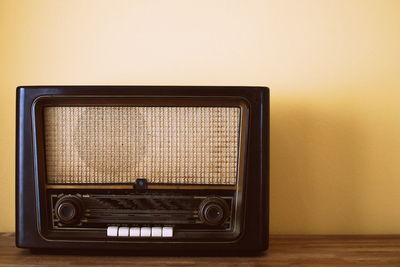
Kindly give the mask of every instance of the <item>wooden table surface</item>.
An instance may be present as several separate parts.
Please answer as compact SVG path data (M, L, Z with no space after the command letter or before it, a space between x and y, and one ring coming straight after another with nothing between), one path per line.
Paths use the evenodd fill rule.
M333 266L342 265L350 266L359 265L378 266L376 265L400 266L400 235L394 236L292 236L270 236L270 249L265 253L259 256L249 257L203 257L135 256L79 255L41 254L32 254L29 250L16 248L14 234L6 233L0 234L0 266L20 265L35 266L63 266L67 265L82 266L178 266L268 266L291 265L301 266L314 265L324 266L329 265Z

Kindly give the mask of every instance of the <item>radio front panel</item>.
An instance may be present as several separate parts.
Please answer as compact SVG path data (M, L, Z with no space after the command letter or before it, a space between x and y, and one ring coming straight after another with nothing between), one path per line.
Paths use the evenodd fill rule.
M218 235L227 240L236 238L240 233L241 221L240 217L243 186L242 182L246 136L247 105L241 99L221 100L211 98L191 100L178 98L165 100L146 98L109 98L108 103L104 103L104 98L93 99L61 97L39 99L35 108L37 127L44 131L36 136L43 149L37 153L39 161L44 163L38 167L38 188L47 206L39 208L42 218L41 229L43 234L52 239L73 240L114 239L136 236L130 241L152 240L166 229L168 239L172 241L187 240L208 240ZM148 236L149 229L157 231Z

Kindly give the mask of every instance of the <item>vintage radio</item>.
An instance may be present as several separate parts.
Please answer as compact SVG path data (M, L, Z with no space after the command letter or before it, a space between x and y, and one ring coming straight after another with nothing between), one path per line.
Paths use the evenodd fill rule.
M262 251L268 247L269 136L269 88L257 87L132 86L26 86L17 88L16 204L16 242L18 247L36 249L44 248L129 250L144 251Z

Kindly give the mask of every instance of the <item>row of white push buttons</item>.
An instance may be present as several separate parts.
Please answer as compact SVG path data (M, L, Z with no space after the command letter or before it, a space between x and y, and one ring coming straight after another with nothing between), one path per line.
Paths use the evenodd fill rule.
M107 236L114 237L173 237L173 227L127 227L109 226L107 229Z

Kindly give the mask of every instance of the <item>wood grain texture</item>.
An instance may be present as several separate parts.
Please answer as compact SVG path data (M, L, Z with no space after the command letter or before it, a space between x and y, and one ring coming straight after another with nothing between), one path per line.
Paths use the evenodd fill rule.
M100 252L96 255L61 255L51 251L46 254L32 254L29 250L16 248L14 234L4 233L0 235L0 266L18 265L33 266L63 266L67 265L82 266L179 266L276 266L288 265L305 266L311 265L324 266L335 266L339 265L350 266L358 265L371 266L383 265L388 266L400 266L400 235L380 236L272 236L270 240L270 250L258 256L250 257L196 257L144 256L105 255Z

